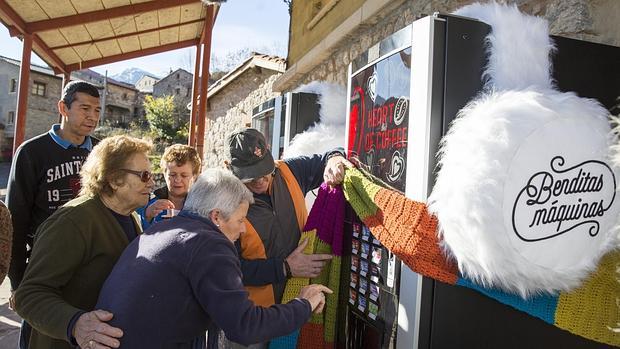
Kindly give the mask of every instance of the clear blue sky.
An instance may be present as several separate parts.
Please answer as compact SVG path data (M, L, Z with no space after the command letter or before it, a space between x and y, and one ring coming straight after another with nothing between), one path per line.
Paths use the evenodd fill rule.
M285 57L287 52L289 19L288 6L281 0L230 0L222 4L213 32L212 57L225 57L227 53L247 48L251 51L265 51ZM92 68L96 71L103 74L107 70L109 75L117 74L130 67L138 67L158 75L163 75L171 69L192 67L195 54L195 48L188 48ZM21 41L16 38L10 38L7 28L0 24L0 55L21 60ZM33 63L45 65L41 59L33 55L32 59Z

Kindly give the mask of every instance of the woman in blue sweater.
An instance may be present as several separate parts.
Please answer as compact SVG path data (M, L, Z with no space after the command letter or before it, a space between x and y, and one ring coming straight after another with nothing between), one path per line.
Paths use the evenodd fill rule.
M322 285L310 285L303 289L296 300L266 308L254 305L243 286L239 261L234 243L245 230L244 222L248 207L253 201L252 194L234 175L223 169L211 169L204 172L192 187L180 214L173 219L154 225L127 247L102 288L97 306L115 314L110 324L123 330L120 348L189 348L204 347L200 340L206 330L215 335L220 327L230 339L245 345L267 341L272 338L288 334L301 327L310 317L312 311L322 312L325 292L332 292ZM207 348L217 348L217 336L209 336Z
M163 171L166 186L156 189L153 194L147 205L137 210L142 219L142 227L144 231L151 225L170 217L170 212L177 212L182 209L190 188L200 172L201 166L201 162L200 157L195 149L189 146L181 144L173 144L165 149L160 162L160 167Z

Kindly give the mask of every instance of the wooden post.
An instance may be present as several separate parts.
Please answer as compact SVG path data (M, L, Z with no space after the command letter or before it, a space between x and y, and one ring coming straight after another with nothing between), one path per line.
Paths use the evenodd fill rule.
M201 160L203 157L204 139L205 131L207 100L208 85L211 48L212 29L214 20L213 11L213 5L208 6L206 18L206 26L204 36L204 51L202 59L202 67L200 91L200 99L198 119L198 126L196 138L196 148Z
M26 116L27 116L29 89L29 80L32 45L32 35L28 34L23 34L23 46L19 83L18 98L14 134L13 155L19 146L23 143L25 136Z
M196 148L196 140L197 112L198 104L200 68L201 68L201 51L203 46L199 42L196 46L196 52L193 85L192 97L191 101L192 105L191 109L189 125L189 134L188 145Z
M71 72L69 71L63 73L63 79L62 84L63 90L70 81L71 77L70 79ZM58 123L60 124L62 121L62 116L59 111ZM62 90L61 92L61 96L58 97L62 98Z
M63 73L63 80L62 84L63 88L70 82L71 76L70 78L71 72L69 71Z

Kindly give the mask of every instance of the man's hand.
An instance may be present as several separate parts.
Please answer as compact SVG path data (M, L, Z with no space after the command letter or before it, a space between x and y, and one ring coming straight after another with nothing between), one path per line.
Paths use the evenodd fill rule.
M111 326L105 323L113 318L113 314L103 310L95 310L81 315L76 322L73 331L73 335L81 349L101 349L118 348L120 345L119 339L123 334L122 330Z
M295 277L304 277L311 278L319 276L326 261L330 260L332 256L328 254L314 254L308 255L303 253L304 248L308 245L308 239L305 239L286 259L290 267L292 276Z
M330 186L334 186L342 183L344 178L345 168L344 164L346 160L343 156L339 155L330 157L325 167L323 178L324 176L324 181Z
M313 312L318 314L322 312L325 304L325 293L331 294L334 292L326 287L322 285L316 284L312 284L302 288L298 296L301 299L305 299L309 301Z
M147 207L145 211L145 215L147 219L148 223L149 222L163 211L169 209L174 209L175 207L174 202L173 204L170 200L164 199L159 199L152 204Z

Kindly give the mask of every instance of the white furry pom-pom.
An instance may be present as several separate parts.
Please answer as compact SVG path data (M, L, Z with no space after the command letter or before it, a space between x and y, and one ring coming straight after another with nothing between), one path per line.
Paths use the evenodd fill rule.
M595 268L602 255L618 246L618 233L612 229L617 222L620 205L614 191L620 173L617 167L599 163L611 164L609 150L614 141L608 120L608 111L595 101L551 90L494 91L478 98L463 109L442 141L439 157L440 168L435 186L429 200L429 210L438 217L444 250L455 257L462 275L482 285L497 288L526 297L540 293L552 293L574 289ZM595 194L610 207L594 219L600 228L594 236L580 224L576 213L573 220L551 221L550 215L541 221L536 205L540 202L519 200L519 196L545 171L559 182L564 174L576 177L581 164L594 175L600 170L610 188L597 193L575 193L565 192L542 205L578 204ZM516 236L515 210L517 203L530 212L521 230L537 228L538 239L523 239ZM563 156L562 168L554 173L552 160L559 155ZM517 157L521 157L521 168L514 168ZM523 154L530 154L531 163L525 158ZM527 153L523 153L523 147L531 147ZM537 144L532 153L531 142ZM561 235L556 232L569 229ZM546 138L544 134L557 136ZM550 188L540 187L550 192Z

